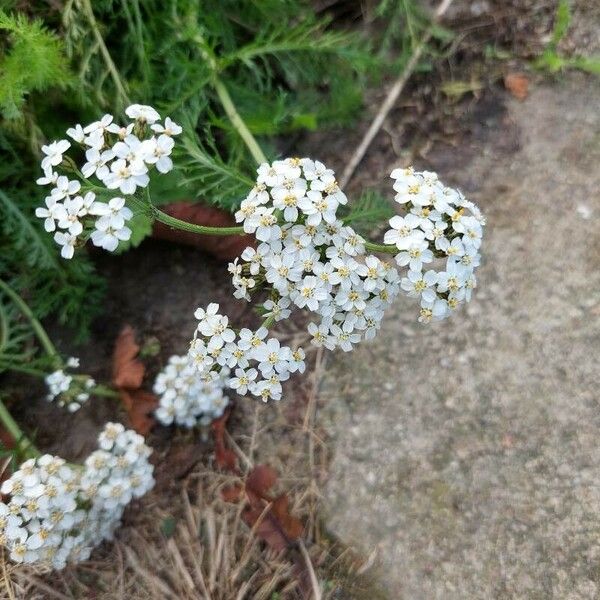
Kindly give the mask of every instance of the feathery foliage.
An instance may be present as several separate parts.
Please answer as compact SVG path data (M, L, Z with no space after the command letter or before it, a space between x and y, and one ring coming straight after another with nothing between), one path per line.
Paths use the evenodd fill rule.
M21 14L12 15L0 10L0 30L7 34L3 55L0 59L0 109L5 119L19 119L27 94L32 91L42 91L53 86L64 87L68 82L64 75L68 70L66 58L62 50L62 45L58 37L47 29L39 19L31 21Z

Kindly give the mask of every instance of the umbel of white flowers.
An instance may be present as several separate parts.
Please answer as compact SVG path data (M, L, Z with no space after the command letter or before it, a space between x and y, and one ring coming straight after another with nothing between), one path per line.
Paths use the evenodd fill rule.
M89 399L90 391L95 385L95 380L87 375L69 373L68 369L79 367L79 359L75 357L70 357L66 363L66 367L55 371L45 377L45 381L48 388L47 400L50 402L56 400L60 407L65 407L71 412L76 412Z
M148 460L151 450L145 445L143 437L117 423L107 423L98 438L98 449L87 458L83 466L69 464L61 457L46 455L25 461L2 485L0 490L8 501L0 503L0 543L8 548L11 560L20 563L32 563L62 570L69 563L76 563L87 559L93 549L104 540L111 539L120 522L124 509L133 498L139 498L153 487L152 466Z
M459 304L470 299L475 284L474 269L478 266L484 221L478 208L458 191L444 186L435 173L415 171L411 168L394 170L391 175L394 180L395 200L402 213L389 219L390 230L385 233L384 244L396 248L395 263L405 272L401 276L397 269L374 256L365 254L365 240L336 217L337 208L348 201L336 182L334 172L317 161L306 158L285 160L259 166L256 184L236 214L236 219L261 242L256 249L247 247L240 259L230 265L236 297L249 299L259 280L266 280L271 286L272 296L263 307L278 320L287 317L292 307L307 308L319 319L308 327L314 343L332 349L338 346L347 351L360 340L372 338L378 329L385 309L401 290L421 300L420 320L424 322L449 316Z
M59 166L70 172L74 162L65 160L63 156L72 146L66 138L41 147L44 157L40 163L45 175L37 180L37 184L53 186L45 200L45 206L36 208L36 216L43 218L46 231L54 232L54 240L60 245L63 258L72 259L78 240L90 238L94 245L113 252L120 242L131 238L131 230L126 224L133 216L131 209L126 206L126 197L135 193L138 188L145 188L149 182L149 171L155 169L162 175L172 170L173 164L170 157L174 144L173 136L181 133L182 128L167 117L163 126L160 122L160 114L150 106L135 104L126 108L126 115L132 120L124 125L117 124L112 115L106 114L100 120L83 127L79 124L67 130L67 134L84 152L85 159L76 172L82 179L70 179L56 170ZM82 182L86 188L90 183L115 194L107 203L97 200L94 191L82 192Z
M263 305L266 315L276 321L289 317L293 308L308 309L316 318L307 327L313 345L350 351L355 343L375 337L386 309L401 291L420 299L421 309L419 320L425 322L446 317L463 301L469 301L475 282L474 269L478 265L483 223L479 210L458 192L444 186L433 173L402 169L393 171L395 199L404 213L390 219L384 242L396 247L395 262L406 271L402 277L395 267L365 252L365 240L336 217L336 210L348 201L337 185L333 171L318 162L306 158L284 160L259 166L256 185L236 213L236 221L243 223L245 233L254 234L260 243L256 248L249 247L229 266L236 297L249 300L261 281L267 281L270 297ZM207 382L220 381L241 395L249 393L264 400L281 398L283 382L295 371L304 371L304 353L301 348L292 350L267 334L267 329L234 331L215 303L195 312L199 322L188 355L189 362ZM442 263L442 270L433 270L435 260Z

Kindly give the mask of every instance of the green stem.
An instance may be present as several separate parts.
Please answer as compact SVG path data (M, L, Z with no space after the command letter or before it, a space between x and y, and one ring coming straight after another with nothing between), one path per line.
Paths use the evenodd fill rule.
M42 346L48 355L56 362L60 359L59 355L44 329L29 307L15 291L7 284L4 281L0 280L0 288L14 303L29 321Z
M22 450L26 455L32 458L42 455L39 451L31 442L20 428L2 401L0 399L0 421L16 443L24 444Z
M262 164L268 161L265 155L245 123L240 116L227 89L221 80L215 75L213 80L213 84L216 92L226 113L232 124L246 145L257 164Z
M8 370L17 372L22 373L36 377L45 378L47 375L47 373L41 370L31 367L24 366L2 361L0 360L0 370Z
M189 223L171 216L152 205L151 206L152 214L157 221L174 228L199 234L214 235L236 235L243 234L244 232L243 226L219 227L206 226Z
M275 322L275 317L276 316L272 315L265 319L261 325L261 327L265 327L268 331Z
M109 387L102 385L97 385L90 389L90 394L96 396L112 398L119 398L119 393L115 390Z
M130 101L121 78L100 31L96 20L90 0L82 0L82 5L97 42L106 65L114 82L116 88L125 104L129 104Z
M365 249L375 252L392 254L396 254L399 252L398 248L394 245L388 245L365 241Z
M8 370L22 373L41 378L45 378L48 374L46 372L35 368L3 362L0 357L0 370ZM89 390L89 393L96 396L112 398L118 398L119 394L117 391L107 386L101 384L95 386Z

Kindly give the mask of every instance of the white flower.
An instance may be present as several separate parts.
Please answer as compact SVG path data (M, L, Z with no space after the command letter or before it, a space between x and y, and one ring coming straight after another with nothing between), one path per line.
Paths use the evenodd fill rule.
M96 136L102 136L104 133L110 126L114 119L113 115L105 114L99 121L95 121L83 128L84 134L93 134Z
M106 175L104 182L108 189L114 189L119 188L123 194L134 194L138 186L145 187L149 184L149 178L145 164L140 160L129 163L123 159L113 161L110 167L110 173Z
M396 262L401 266L409 266L410 270L417 271L421 271L424 263L429 263L433 261L433 252L428 249L428 242L424 240L416 241L406 250L396 255Z
M71 259L74 254L74 249L77 242L77 236L69 233L59 232L54 233L54 239L57 244L61 247L61 256L66 259Z
M324 322L319 325L312 323L308 324L308 333L312 336L311 343L317 347L324 346L330 349L334 347L332 343L332 339L329 333L329 325Z
M258 374L257 370L253 368L245 370L241 368L235 369L235 376L228 381L228 386L240 395L245 395L248 391L248 386L252 384L256 379Z
M290 254L284 254L280 255L274 255L270 260L270 266L265 275L267 281L273 284L276 289L286 289L288 282L298 282L302 277L302 267L295 263L295 258Z
M389 222L392 229L387 231L384 236L384 244L395 244L399 250L406 250L414 244L424 239L425 235L423 231L416 229L419 224L419 218L412 214L409 214L404 217L397 215L391 218Z
M41 165L43 170L59 165L63 159L63 155L71 146L70 142L64 139L50 143L52 144L42 146L42 152L46 155L42 160Z
M273 206L278 209L283 211L283 215L285 220L292 223L298 219L298 211L299 201L305 197L304 195L306 190L306 186L294 186L296 185L286 187L282 186L273 189L271 193L273 198Z
M100 230L104 231L109 227L117 230L121 229L125 226L125 222L131 219L133 215L132 211L125 205L125 199L121 197L114 197L108 203L94 202L90 209L90 214L99 216L99 219L95 222L95 227Z
M94 546L112 535L120 520L126 504L132 496L139 497L153 486L152 468L147 459L151 450L144 445L142 437L117 425L118 434L116 439L108 444L109 451L98 450L91 454L80 469L67 465L63 459L47 455L26 461L2 486L2 492L10 497L9 505L0 504L0 535L9 548L11 559L17 562L34 563L57 569L63 569L68 562L77 562L86 559ZM100 438L104 446L106 434L116 426L109 423Z
M126 241L130 239L132 233L131 229L125 226L117 228L110 225L110 220L102 221L102 218L97 220L95 225L96 229L92 232L91 237L92 242L96 246L112 252L117 248L120 241Z
M252 352L252 357L259 362L258 367L263 375L268 375L274 370L280 374L289 369L287 365L290 355L289 347L281 347L280 342L274 338L270 338L264 343L255 348Z
M260 327L258 330L254 331L244 328L240 331L238 345L242 350L250 350L261 345L263 340L268 336L268 330L264 327Z
M309 181L319 179L330 180L330 178L334 178L334 174L333 170L329 169L322 163L318 161L313 161L309 159L301 159L305 179Z
M307 195L300 199L297 204L304 214L308 215L307 224L315 226L320 224L322 220L328 223L334 223L336 220L336 211L338 203L329 196L323 197L320 192L310 190Z
M310 310L315 311L319 308L319 303L328 298L328 293L324 286L323 281L313 276L308 276L298 283L294 291L291 296L291 300L300 308L306 307Z
M151 125L151 129L157 133L163 134L169 136L179 135L182 131L182 127L177 124L168 117L166 117L164 126L158 123Z
M68 136L72 138L76 142L83 143L85 137L85 133L81 125L77 124L74 128L69 128L66 132Z
M189 356L171 356L167 365L158 375L154 384L154 392L160 396L159 406L155 412L157 419L165 425L175 424L187 427L193 427L199 424L206 425L221 415L228 403L228 399L223 395L224 377L219 376L206 378L203 373L199 373Z
M104 181L110 171L106 164L115 157L112 149L105 150L101 152L96 148L89 148L85 154L87 161L81 168L82 175L87 178L94 174L101 180Z
M287 367L291 373L299 372L303 374L306 368L305 357L305 353L302 348L298 348L293 351L291 351Z
M60 217L58 225L61 229L66 229L71 234L77 236L83 232L83 226L80 220L83 217L88 214L88 203L80 196L72 198L67 198L63 205L64 209Z
M333 324L330 329L331 334L337 346L341 348L343 351L347 352L352 350L353 345L359 342L361 338L360 334L356 333L349 332L335 324Z
M58 173L54 172L51 166L44 169L44 176L37 179L36 182L39 185L44 185L55 184L58 178Z
M270 299L265 302L263 306L266 311L264 315L266 318L271 316L276 320L274 321L279 321L288 318L292 312L289 308L290 304L290 300L286 297L282 297L276 302Z
M144 122L151 124L159 120L160 116L158 112L153 108L151 106L138 104L133 104L126 108L125 112L128 117L139 121Z
M173 166L173 162L169 156L171 153L174 146L174 141L170 136L163 134L158 137L158 139L153 139L145 141L145 155L144 159L147 164L154 164L159 172L165 174L172 170Z
M64 176L59 176L56 181L56 187L51 190L51 195L56 199L60 200L75 194L79 192L81 185L79 181L74 180L70 180Z
M430 302L435 301L436 295L435 291L433 288L437 282L438 276L436 272L432 270L427 271L424 275L421 271L413 271L409 270L407 277L402 279L401 284L402 289L408 292L409 296L421 296L425 301Z
M347 202L347 198L343 192L340 189L333 173L333 170L329 173L324 174L318 179L311 182L311 189L322 192L326 199L337 207L337 205L345 205Z
M36 216L44 219L44 227L47 232L53 232L56 228L56 221L62 219L65 210L63 205L53 196L45 197L46 208L42 207L36 208L35 213Z

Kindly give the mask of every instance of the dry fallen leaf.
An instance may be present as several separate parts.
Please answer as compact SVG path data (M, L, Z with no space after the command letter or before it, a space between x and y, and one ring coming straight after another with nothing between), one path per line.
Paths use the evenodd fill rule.
M222 490L222 498L228 502L246 501L247 505L242 512L242 519L267 545L276 551L281 551L291 546L303 533L303 525L296 517L292 516L289 510L289 498L285 493L274 498L268 493L277 481L277 474L273 468L267 465L257 465L247 476L244 487L238 485L228 486Z
M529 79L524 73L510 73L505 76L504 81L505 86L515 98L522 101L527 98L529 90Z
M195 233L178 230L156 221L153 228L153 234L155 238L192 245L202 249L221 259L228 260L238 257L246 247L255 245L255 239L248 235L236 235L220 236L200 235ZM217 208L189 202L180 202L161 207L161 209L169 215L193 224L225 227L237 225L231 214Z
M211 427L214 436L215 454L215 461L219 467L234 472L238 472L237 465L237 458L234 452L225 445L225 426L230 414L231 410L229 409L224 412L222 416L212 422Z
M155 420L152 414L158 404L158 399L154 394L140 389L134 390L129 390L122 388L119 392L121 400L127 412L131 427L138 433L145 436L149 433L155 423Z
M158 404L158 399L154 394L140 389L142 384L145 372L145 365L137 358L140 347L135 341L135 334L132 326L126 325L116 339L113 355L113 366L112 383L117 388L123 405L127 412L131 427L137 432L144 436L148 434L155 422L152 413Z
M126 388L137 389L141 386L145 372L145 368L143 364L137 357L140 348L136 343L134 329L127 324L122 330L116 340L113 355L113 370L112 381L116 388Z

